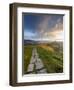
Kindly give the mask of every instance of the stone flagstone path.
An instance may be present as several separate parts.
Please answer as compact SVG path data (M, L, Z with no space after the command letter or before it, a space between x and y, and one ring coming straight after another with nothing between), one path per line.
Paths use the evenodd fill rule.
M37 73L38 74L43 73L47 73L46 69L45 68L42 61L39 57L37 51L37 49L35 47L32 52L32 56L30 61L30 65L29 63L28 67L27 73L31 74L29 73L33 74Z

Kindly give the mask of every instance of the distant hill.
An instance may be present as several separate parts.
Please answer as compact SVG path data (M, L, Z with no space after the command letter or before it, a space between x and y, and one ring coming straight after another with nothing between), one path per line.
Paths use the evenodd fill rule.
M24 40L24 45L29 44L33 44L38 43L36 41L32 40Z
M26 45L27 44L37 44L48 43L48 41L41 41L29 40L24 40L24 44Z
M64 42L59 42L55 41L57 42L53 41L41 41L29 40L25 39L27 40L24 40L24 45L29 44L43 44L47 43L48 44L49 43L54 45L61 44Z

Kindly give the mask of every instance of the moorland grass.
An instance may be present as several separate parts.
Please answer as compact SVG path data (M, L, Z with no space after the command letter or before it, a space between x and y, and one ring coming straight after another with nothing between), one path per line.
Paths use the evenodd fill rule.
M41 59L44 65L47 70L48 73L62 73L63 71L63 56L61 55L64 55L56 52L57 51L52 52L38 46L37 47L37 51L39 55L39 56Z
M28 65L29 65L32 54L33 46L31 45L26 45L28 46L24 46L24 73L28 72L27 71Z

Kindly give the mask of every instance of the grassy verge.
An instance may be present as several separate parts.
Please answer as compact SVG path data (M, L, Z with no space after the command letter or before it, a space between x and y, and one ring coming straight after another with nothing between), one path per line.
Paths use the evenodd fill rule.
M63 72L63 57L61 53L57 53L56 51L52 52L38 46L37 49L37 53L38 51L39 56L44 64L45 68L46 68L48 73L59 73Z
M33 46L31 45L26 45L28 46L24 46L24 73L28 72L27 71L28 65L29 65L32 54L32 52Z

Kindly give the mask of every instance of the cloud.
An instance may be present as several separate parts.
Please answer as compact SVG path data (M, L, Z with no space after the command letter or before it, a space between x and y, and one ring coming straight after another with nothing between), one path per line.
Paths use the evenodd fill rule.
M63 36L64 38L63 33L63 23L60 18L56 20L56 22L53 27L49 28L48 25L49 25L48 22L50 21L51 23L52 18L50 17L51 18L46 18L42 21L43 22L39 24L38 33L38 38L42 38L54 40L63 40Z
M44 16L42 21L38 24L38 28L37 29L39 34L39 32L42 33L46 31L44 30L47 30L48 25L48 21L51 20L51 16Z
M43 16L39 15L41 16L37 15L39 16L33 17L33 16L29 18L33 19L33 22L28 21L31 23L27 23L28 25L31 24L30 25L29 29L24 32L24 38L32 39L37 40L63 40L63 36L64 38L63 33L64 33L63 30L63 16L59 15L41 15Z

